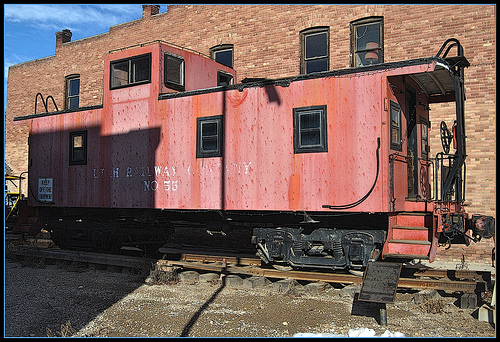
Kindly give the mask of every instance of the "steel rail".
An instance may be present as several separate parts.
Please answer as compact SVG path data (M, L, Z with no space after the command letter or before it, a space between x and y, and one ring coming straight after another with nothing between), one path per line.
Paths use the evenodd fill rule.
M13 255L25 257L42 258L66 261L114 266L123 267L128 267L132 268L137 266L156 262L156 259L123 255L107 254L83 251L72 251L54 248L46 248L26 246L17 246L17 248L13 248L7 252Z
M282 279L290 279L319 282L350 284L362 284L363 278L355 275L305 271L284 271L252 267L244 267L221 263L206 263L191 261L186 261L158 260L159 267L177 267L195 269L217 272L228 274L240 274ZM455 291L471 293L484 291L485 287L484 282L450 280L446 278L438 279L423 279L399 278L397 287L409 289L429 289Z
M62 250L55 248L45 248L25 246L18 246L9 251L12 255L70 261L75 262L134 268L146 264L156 264L160 269L168 270L173 267L202 270L216 272L227 275L234 274L265 277L279 279L292 279L304 281L362 285L363 277L349 274L308 271L283 271L275 269L268 269L260 267L260 259L252 258L241 258L230 256L223 256L188 254L181 254L181 260L167 260L123 255L103 254L94 252ZM458 270L447 270L427 269L420 273L416 272L416 278L403 277L399 278L397 287L407 289L429 289L453 291L468 293L481 292L486 291L486 283L483 279L486 272L481 276L477 273L473 277L474 271ZM448 277L452 272L457 280L450 280ZM436 276L440 279L429 279ZM467 280L458 280L462 278Z

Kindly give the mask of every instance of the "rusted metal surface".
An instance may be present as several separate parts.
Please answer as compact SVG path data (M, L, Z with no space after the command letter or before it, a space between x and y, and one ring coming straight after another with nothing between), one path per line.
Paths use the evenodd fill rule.
M156 261L155 259L122 255L113 255L82 251L73 251L49 248L45 248L24 246L19 246L15 248L13 248L8 252L12 255L27 257L42 258L92 264L106 265L132 268L148 266Z
M156 43L113 53L107 56L104 63L104 100L102 108L62 113L33 118L30 125L30 161L29 176L31 205L46 205L66 207L156 208L220 208L220 199L214 203L212 198L220 194L220 160L196 160L194 152L196 148L196 117L200 112L207 113L210 109L194 99L193 108L184 106L171 108L174 114L164 108L159 112L158 94L178 91L166 88L163 80L163 53L168 52L184 58L186 69L184 77L186 91L217 86L217 70L236 75L235 71L198 54L165 44ZM151 83L109 90L110 68L110 62L146 53L152 54ZM76 131L87 131L87 162L83 165L69 165L69 133ZM53 200L47 203L37 201L37 185L40 178L53 179ZM196 177L206 190L198 201L191 196L194 185L188 182ZM220 115L222 93L217 93L216 114ZM200 168L204 174L196 173Z
M414 273L414 276L418 277L441 278L447 278L451 280L467 280L472 281L477 280L481 281L482 280L486 281L490 280L491 276L491 272L484 272L469 270L451 270L429 269L424 270L420 270Z
M430 201L427 153L423 138L427 139L430 97L436 95L430 83L450 78L443 61L432 58L382 64L366 68L354 68L276 80L268 80L218 87L217 72L223 71L236 77L235 71L197 53L159 42L154 42L112 52L104 60L104 90L102 107L34 116L30 120L30 163L29 176L31 205L53 207L137 209L136 218L147 216L142 210L153 209L175 210L184 214L187 210L208 211L223 213L245 212L251 215L308 212L334 219L335 212L389 215L400 212L432 213L434 209ZM438 236L435 222L407 223L417 229L398 230L399 236L393 236L396 226L376 223L365 228L389 232L381 257L434 259ZM151 58L150 78L111 87L111 66L138 56ZM217 117L222 128L216 139L221 151L214 156L199 156L200 119ZM185 67L182 86L166 83L166 52L183 58ZM312 143L301 149L302 134L307 137L310 127L300 128L301 120L311 108L322 112L312 134L314 142L318 134L320 143ZM68 162L74 132L85 134L86 159L75 166ZM400 110L398 147L394 145L391 111L394 103ZM428 229L428 237L417 228Z
M9 253L20 256L43 258L95 264L99 264L123 267L142 267L147 264L157 264L160 269L171 270L171 267L176 267L209 271L227 274L237 274L282 279L291 279L309 281L346 284L362 284L363 277L350 274L320 272L290 271L283 271L258 267L260 260L252 258L240 258L228 256L220 256L185 254L180 260L169 260L119 255L102 254L90 252L62 250L58 249L22 246L10 249ZM485 291L485 281L481 279L471 280L471 271L453 271L457 279L464 277L470 280L452 280L442 276L449 274L450 270L433 270L426 270L427 278L431 275L440 279L399 278L398 288L415 289L429 289L453 291L471 293ZM481 277L488 276L486 271Z
M32 119L30 135L30 184L37 184L38 178L53 178L53 206L182 209L324 211L324 205L341 205L355 202L365 195L377 178L372 194L355 208L344 211L381 212L390 211L388 158L389 154L389 101L405 101L392 92L387 76L391 76L391 83L401 82L400 75L433 71L435 61L404 65L392 69L334 75L243 88L233 87L191 95L158 99L159 94L170 92L163 84L163 53L168 51L184 57L186 68L186 91L217 86L213 76L218 69L235 73L217 63L188 51L161 44L153 44L112 53L105 58L104 84L109 85L109 62L146 53L152 54L151 82L117 89L105 87L103 107ZM294 138L293 109L312 106L326 106L327 151L319 153L294 153ZM223 157L196 158L196 118L223 115L224 135ZM86 165L68 166L69 132L87 130L88 156ZM394 193L396 210L428 210L423 202L407 203L404 187ZM401 167L393 176L399 184L407 181L406 167ZM417 117L428 118L427 106L417 106ZM378 137L381 143L379 169L376 156ZM417 88L417 84L408 77L407 82Z
M223 272L227 274L240 274L273 278L284 279L291 279L311 281L318 281L340 283L346 283L361 284L362 278L357 276L346 274L336 274L296 271L281 271L273 269L267 269L255 267L248 267L234 266L230 264L225 265L221 263L205 263L185 261L163 260L159 260L158 263L161 266L176 266L186 268L204 270L218 272Z
M158 260L159 266L176 266L185 268L196 269L218 272L222 272L228 274L240 274L282 279L291 279L309 281L318 281L331 283L354 284L362 284L363 278L355 275L330 273L295 271L281 271L273 269L269 269L250 267L245 267L212 263L212 264L188 261ZM455 291L472 293L478 290L484 290L484 283L472 281L453 281L445 278L439 279L422 279L400 278L398 282L398 288L417 289L429 289Z
M380 107L380 75L355 78L324 78L293 82L287 87L272 86L273 96L268 95L271 86L260 88L250 88L244 101L239 102L234 115L228 115L226 159L236 164L245 163L250 166L242 172L227 175L225 193L225 206L229 211L244 208L251 210L306 210L321 211L324 204L346 204L357 200L369 190L377 174L375 153L377 146L377 137L383 136L380 115L372 115ZM293 137L294 133L293 108L326 105L328 136L328 153L294 153ZM383 211L384 203L381 199L382 187L377 186L371 198L355 209L359 211ZM352 94L363 94L363 98L355 98Z
M261 259L255 258L234 257L228 256L199 255L193 254L182 254L179 260L190 262L194 261L198 262L207 263L224 263L227 265L254 266L261 266Z
M400 280L398 283L398 287L402 288L417 289L426 289L443 290L463 292L469 293L473 293L477 290L478 286L482 289L484 289L484 285L471 281L453 281L442 279L437 280L425 279L418 279L400 278Z

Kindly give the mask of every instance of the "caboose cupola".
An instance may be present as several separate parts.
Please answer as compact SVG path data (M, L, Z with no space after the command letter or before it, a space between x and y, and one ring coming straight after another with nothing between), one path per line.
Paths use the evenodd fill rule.
M134 94L134 98L145 97L156 100L160 94L205 89L233 83L237 73L231 68L223 65L212 60L208 57L194 51L161 41L153 41L148 43L112 51L105 57L105 89L104 104L106 108L106 101L121 101L127 97L126 93ZM138 90L120 90L129 87L136 87Z

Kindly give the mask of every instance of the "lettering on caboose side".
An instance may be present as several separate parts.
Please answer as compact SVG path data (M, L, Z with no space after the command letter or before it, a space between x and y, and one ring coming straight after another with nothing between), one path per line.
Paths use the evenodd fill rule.
M217 173L221 173L222 164L219 162L209 166L198 168L191 165L182 168L172 165L137 166L132 166L105 168L92 168L92 178L95 179L109 178L111 181L118 178L133 179L138 179L142 186L143 191L156 191L160 190L167 191L175 191L179 190L179 178L181 175L196 176L200 176ZM226 166L225 174L249 174L252 169L251 166L252 162L244 162L240 163L232 163Z

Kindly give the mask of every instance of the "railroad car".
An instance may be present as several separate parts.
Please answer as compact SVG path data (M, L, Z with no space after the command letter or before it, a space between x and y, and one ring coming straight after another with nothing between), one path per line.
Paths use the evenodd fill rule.
M153 250L172 241L195 245L195 232L205 233L196 243L215 241L213 248L234 248L247 243L266 263L281 266L363 270L369 260L434 259L439 244L458 236L465 243L479 240L486 228L477 229L478 217L469 217L464 208L465 133L464 128L464 70L469 64L457 39L449 39L435 56L275 79L247 78L236 84L236 71L196 52L159 40L110 52L105 58L103 105L75 109L49 111L50 103L40 96L47 111L15 118L19 122L29 122L29 192L24 223L20 220L14 230L35 233L45 226L60 247L115 251L125 246L139 246ZM452 123L433 124L441 133L444 151L431 157L429 146L429 105L446 102L454 103L456 120ZM449 51L458 51L456 56L448 57Z

